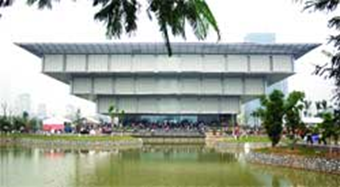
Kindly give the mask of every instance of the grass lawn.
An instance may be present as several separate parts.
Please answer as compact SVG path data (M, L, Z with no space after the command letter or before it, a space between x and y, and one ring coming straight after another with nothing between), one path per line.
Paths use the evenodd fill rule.
M7 135L4 134L0 135L0 138L14 138L31 139L48 140L46 141L52 140L56 140L75 141L113 141L130 140L134 139L133 137L129 136L109 136L111 135L96 136L82 135L80 136L72 134L70 135L53 135L47 136L49 135L28 134L11 134Z
M293 149L290 148L292 147L288 147L284 146L285 147L263 148L253 150L255 151L255 152L271 154L288 155L294 155L310 157L320 157L337 158L339 159L340 158L340 154L338 153L331 153L327 150L321 150L314 147L305 147L297 146Z
M249 136L247 137L241 137L238 139L236 139L232 137L224 138L223 140L224 142L237 143L270 143L270 141L268 137L266 136Z

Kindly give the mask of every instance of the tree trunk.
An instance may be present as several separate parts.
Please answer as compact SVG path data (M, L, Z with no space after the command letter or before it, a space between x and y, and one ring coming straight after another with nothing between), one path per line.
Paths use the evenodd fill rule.
M273 149L276 145L273 141L272 143L272 147Z

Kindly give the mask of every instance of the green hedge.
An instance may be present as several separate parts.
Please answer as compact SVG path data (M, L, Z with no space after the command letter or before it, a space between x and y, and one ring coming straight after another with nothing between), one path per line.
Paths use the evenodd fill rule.
M234 137L224 138L223 140L224 142L239 143L261 143L259 142L265 143L269 143L270 141L270 139L266 136L249 136L245 137L239 137L239 139L235 139Z

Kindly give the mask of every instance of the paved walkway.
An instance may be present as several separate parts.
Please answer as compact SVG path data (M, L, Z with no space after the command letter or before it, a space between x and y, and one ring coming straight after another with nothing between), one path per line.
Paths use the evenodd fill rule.
M298 145L306 147L311 147L316 148L322 150L331 150L335 152L340 152L340 145L336 145L332 144L333 145L326 144L328 145L320 144L312 144L302 143L298 143Z

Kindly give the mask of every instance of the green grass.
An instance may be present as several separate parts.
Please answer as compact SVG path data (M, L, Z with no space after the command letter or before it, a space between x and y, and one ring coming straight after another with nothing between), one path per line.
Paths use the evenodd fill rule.
M224 138L223 140L224 142L237 143L270 143L270 141L268 137L266 136L249 136L247 137L241 137L238 139L232 138L234 137Z
M106 135L100 136L96 136L80 135L82 136L74 135L49 135L51 136L46 135L28 134L10 134L6 135L2 134L0 137L1 138L8 138L35 139L50 141L51 140L56 140L75 141L115 141L130 140L134 139L133 137L129 136L114 136Z
M276 154L285 155L283 154L290 155L297 155L311 157L316 157L314 156L321 157L325 157L328 152L325 150L319 150L315 148L311 147L304 147L298 146L293 149L289 148L291 147L284 146L284 147L266 148L255 149L254 151L256 152L270 154Z

